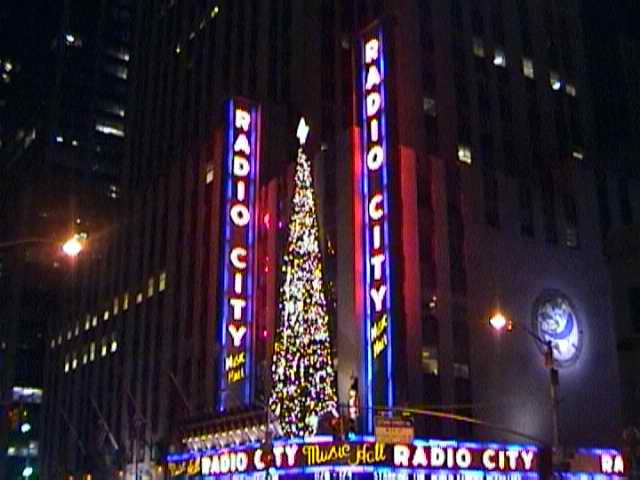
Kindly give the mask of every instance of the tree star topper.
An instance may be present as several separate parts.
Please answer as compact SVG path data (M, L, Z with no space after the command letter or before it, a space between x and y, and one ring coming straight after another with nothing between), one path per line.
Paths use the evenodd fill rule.
M305 145L306 141L310 128L303 117L301 117L297 129L297 133L296 135L300 142L300 145Z

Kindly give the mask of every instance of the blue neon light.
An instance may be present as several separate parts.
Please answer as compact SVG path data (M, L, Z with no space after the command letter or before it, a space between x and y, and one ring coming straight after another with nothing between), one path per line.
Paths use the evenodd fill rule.
M246 227L248 231L243 234L247 250L247 270L243 285L246 292L245 323L247 330L244 340L246 361L243 367L245 377L241 380L244 384L237 399L246 404L250 403L252 394L251 367L253 359L253 322L255 262L255 230L257 226L257 175L259 152L259 111L257 107L246 105L251 117L251 125L250 140L251 152L248 158L250 169L247 181L247 191L248 207L250 214L250 222ZM230 219L230 214L234 192L233 174L235 121L234 114L237 106L234 100L230 99L227 104L227 128L226 177L224 196L225 205L224 210L224 232L223 239L224 243L223 280L221 299L222 320L220 324L221 358L219 369L220 374L218 398L218 411L224 411L227 406L227 399L225 395L228 389L227 379L225 373L225 358L228 352L228 340L227 329L229 324L230 310L227 295L230 285L229 258L231 249L232 231L232 223Z
M366 40L362 40L362 49L363 67L361 72L362 98L362 108L361 113L362 127L362 186L364 222L365 233L364 237L365 307L365 343L366 359L364 367L366 382L365 401L366 407L367 431L373 432L373 412L371 408L374 404L373 392L374 388L374 361L372 351L371 327L372 323L372 311L370 294L371 286L371 271L370 224L368 212L369 200L369 178L367 160L367 149L369 142L369 138L366 108ZM382 182L381 180L384 211L382 222L383 237L385 244L383 248L385 257L384 274L387 291L385 301L385 305L388 324L386 329L387 343L385 355L386 359L386 406L394 406L393 357L393 319L391 301L392 292L391 275L390 239L388 215L389 211L389 197L388 156L386 110L387 106L385 84L386 76L382 30L380 26L377 36L379 44L379 55L378 60L381 78L380 88L381 104L379 116L381 127L379 133L383 150L384 159L381 170Z

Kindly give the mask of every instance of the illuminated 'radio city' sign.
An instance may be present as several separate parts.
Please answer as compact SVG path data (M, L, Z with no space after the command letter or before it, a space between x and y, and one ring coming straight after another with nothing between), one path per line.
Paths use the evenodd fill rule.
M223 232L223 253L221 305L221 320L220 337L222 352L220 367L220 399L219 406L221 410L232 404L249 403L251 384L249 370L252 348L252 324L255 284L255 245L257 212L256 193L258 180L260 115L258 107L247 100L233 99L228 103L228 123L223 191L224 216L222 224Z
M324 467L389 468L428 470L464 471L469 470L492 472L536 472L538 468L538 450L534 447L524 447L508 445L484 445L469 443L443 442L433 442L409 445L394 445L365 442L312 442L296 443L292 442L275 445L271 451L260 448L250 448L215 451L173 456L169 457L169 471L172 476L185 475L219 475L260 472L273 467L284 472L288 469L299 469Z
M365 399L366 405L393 405L393 369L391 289L389 223L389 167L387 139L384 53L382 27L375 27L361 38L361 97L362 131L361 185L364 247L363 251L365 334L365 368L366 372ZM371 418L368 418L368 429L371 430Z

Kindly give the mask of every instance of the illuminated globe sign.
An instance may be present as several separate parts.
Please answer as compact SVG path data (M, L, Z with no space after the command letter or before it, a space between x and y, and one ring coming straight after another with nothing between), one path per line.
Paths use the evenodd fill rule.
M552 343L555 366L565 367L574 364L577 360L581 352L583 339L580 323L572 303L566 295L556 290L543 291L534 304L532 321L534 331L543 341Z

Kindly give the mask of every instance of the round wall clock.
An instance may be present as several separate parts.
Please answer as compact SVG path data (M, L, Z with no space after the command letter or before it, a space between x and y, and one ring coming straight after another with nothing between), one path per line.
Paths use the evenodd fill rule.
M547 290L540 295L534 304L532 319L533 330L543 341L552 343L555 367L566 367L574 364L580 356L583 340L583 334L581 325L572 302L565 294L556 290ZM544 353L546 349L545 345L539 345L540 350Z

